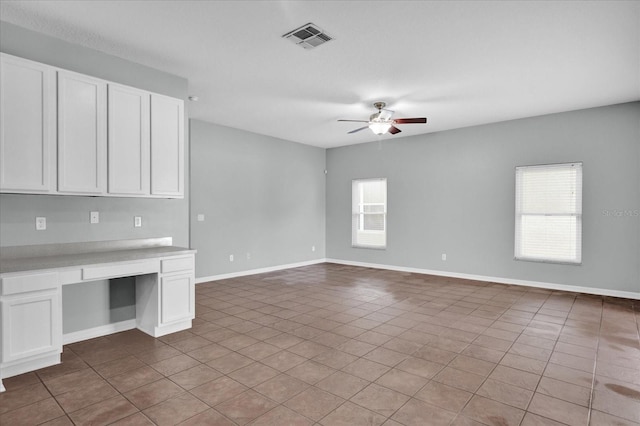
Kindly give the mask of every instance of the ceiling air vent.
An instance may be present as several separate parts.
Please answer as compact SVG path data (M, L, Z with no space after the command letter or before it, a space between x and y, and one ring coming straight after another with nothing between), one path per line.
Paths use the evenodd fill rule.
M310 49L318 46L332 40L332 37L327 34L320 28L312 23L308 23L282 36L282 37L290 40L296 44L306 49Z

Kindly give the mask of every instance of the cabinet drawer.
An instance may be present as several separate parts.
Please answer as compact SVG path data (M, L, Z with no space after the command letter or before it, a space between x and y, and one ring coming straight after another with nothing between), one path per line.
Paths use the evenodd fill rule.
M161 272L166 273L182 271L188 271L194 269L194 257L192 256L185 257L172 259L161 260Z
M149 273L157 272L157 263L151 261L146 262L141 262L126 264L83 268L82 273L82 280L88 280L101 279L141 275Z
M4 278L2 279L1 292L2 295L6 295L30 292L57 288L58 284L58 273L42 273L40 274L33 274Z

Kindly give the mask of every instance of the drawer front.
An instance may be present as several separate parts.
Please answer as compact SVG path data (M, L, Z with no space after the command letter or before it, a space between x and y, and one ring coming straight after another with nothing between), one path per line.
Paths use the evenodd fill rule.
M1 288L2 295L6 295L37 291L57 288L58 284L58 273L41 273L39 274L33 274L11 277L3 278Z
M166 259L161 261L161 270L162 274L167 273L183 271L190 271L194 269L194 256L188 256L186 257L177 258L173 259Z
M82 273L82 280L88 280L102 279L140 275L157 272L157 262L149 261L144 262L140 262L116 265L102 266L83 268Z

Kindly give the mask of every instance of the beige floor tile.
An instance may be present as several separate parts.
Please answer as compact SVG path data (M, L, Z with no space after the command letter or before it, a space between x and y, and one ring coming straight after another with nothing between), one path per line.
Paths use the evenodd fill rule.
M335 369L340 369L353 362L358 359L358 357L336 349L319 354L311 360Z
M184 390L174 383L167 379L161 379L161 380L148 384L125 393L123 395L139 409L142 410L157 404L171 397L184 392Z
M337 370L322 364L309 360L293 368L286 371L286 374L312 385L334 373Z
M213 380L221 376L221 373L205 365L200 364L190 369L182 371L171 376L168 378L183 388L189 390L209 381Z
M283 406L278 406L250 423L251 426L280 426L284 425L291 426L311 426L315 423L313 421Z
M14 390L8 389L6 392L0 393L0 414L8 412L34 403L51 397L51 395L47 389L43 384L38 382L34 384L21 387Z
M276 370L263 364L258 362L253 363L234 371L228 374L229 377L246 386L251 388L276 376L280 373Z
M277 404L271 400L252 390L248 390L216 406L215 409L227 417L240 425L244 425L257 418L274 408Z
M470 392L475 392L481 385L484 381L485 377L459 370L450 367L446 367L435 376L433 380L440 383Z
M165 425L173 425L177 424L209 409L209 406L193 396L187 393L183 393L167 400L143 411L144 414L156 424L160 426Z
M336 372L317 383L316 386L321 389L345 399L347 400L370 384L370 382L355 376L337 370Z
M398 364L395 368L424 378L429 379L433 377L445 367L443 364L439 364L434 362L428 361L421 358L410 357Z
M0 415L0 424L5 425L28 425L32 424L34 425L58 418L64 415L64 412L54 398L49 397L34 403L17 408Z
M473 395L472 393L463 390L448 386L439 382L431 381L418 392L416 393L414 397L431 405L453 412L458 412L463 408Z
M302 381L285 374L281 374L273 378L262 383L253 389L258 392L277 402L282 403L309 387L309 385Z
M475 394L521 409L526 409L533 395L533 391L524 389L516 386L490 379L487 379L478 390Z
M480 396L474 395L462 412L463 415L471 418L485 424L499 424L507 426L515 425L519 425L526 411Z
M350 401L363 407L387 417L391 416L394 412L408 401L410 397L382 386L373 383L351 398Z
M407 426L421 426L428 425L432 426L449 425L456 416L456 414L446 410L433 406L412 398L392 416L392 420L396 421Z
M412 396L428 382L426 378L400 370L396 368L393 368L376 380L377 385L378 384L407 395Z
M118 395L114 397L97 403L80 410L70 413L69 415L75 425L85 425L108 424L121 419L138 412L137 408L121 395Z
M501 365L498 365L491 374L489 378L512 385L529 390L535 390L541 377L539 375Z
M224 376L199 386L189 392L212 407L222 402L247 390L247 387L226 376Z
M287 401L284 405L298 413L315 421L318 421L342 404L345 400L341 398L314 387L311 387Z
M325 417L320 423L324 426L377 426L383 424L387 420L385 416L381 415L350 402L345 402L345 403Z
M342 371L369 381L374 381L378 378L385 373L391 369L384 365L375 362L360 358L344 367Z
M587 424L588 418L588 408L542 394L536 392L528 408L529 412L563 423L574 426L578 426Z

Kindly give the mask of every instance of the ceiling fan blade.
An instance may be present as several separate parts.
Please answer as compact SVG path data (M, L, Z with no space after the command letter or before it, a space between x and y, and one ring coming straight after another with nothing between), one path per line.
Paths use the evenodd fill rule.
M351 131L349 132L347 133L350 134L355 133L365 129L369 128L369 126L365 126Z
M392 134L396 134L402 131L396 127L392 125L389 129L388 132Z
M336 121L343 122L361 122L368 123L368 121L366 120L356 120L344 119L340 119Z
M422 123L426 123L427 119L423 117L421 118L398 118L393 121L398 124L403 124Z

